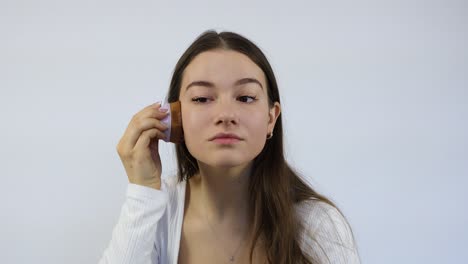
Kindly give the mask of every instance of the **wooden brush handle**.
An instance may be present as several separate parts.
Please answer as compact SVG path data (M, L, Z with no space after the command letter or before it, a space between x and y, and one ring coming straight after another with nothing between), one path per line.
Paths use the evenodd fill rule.
M178 101L170 103L171 119L171 129L170 142L177 143L179 143L183 141L183 130L182 125L181 110L181 106L180 101Z

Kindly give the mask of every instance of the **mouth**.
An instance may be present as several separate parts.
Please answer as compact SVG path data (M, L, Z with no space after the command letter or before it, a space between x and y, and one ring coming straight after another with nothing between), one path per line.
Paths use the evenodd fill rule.
M240 141L240 139L231 137L219 137L212 140L212 141L219 144L232 144L236 143Z
M241 138L237 135L233 133L219 133L217 134L211 138L209 139L212 141L218 139L234 139L241 140Z
M242 140L239 136L233 133L218 133L213 137L209 140L219 144L233 144L238 142Z

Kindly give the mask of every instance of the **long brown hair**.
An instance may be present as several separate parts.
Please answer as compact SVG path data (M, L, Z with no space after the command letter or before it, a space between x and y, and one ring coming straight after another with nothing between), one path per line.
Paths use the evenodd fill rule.
M330 200L316 192L303 181L299 176L286 162L283 151L283 129L280 115L277 119L273 132L273 137L267 141L261 153L254 159L251 176L249 180L249 202L253 205L254 239L250 252L250 263L252 259L256 242L262 237L264 241L265 253L269 263L315 263L315 260L307 259L305 254L299 246L299 234L302 227L294 211L294 205L304 200L313 199L324 202L336 207ZM277 102L281 103L277 83L272 69L266 57L256 45L241 35L231 32L223 32L219 33L209 30L200 35L183 54L175 66L167 97L170 103L179 100L182 79L184 70L193 59L202 52L216 49L233 50L246 55L257 65L262 69L266 77L268 98L270 109ZM176 145L176 151L179 181L187 180L199 172L197 161L189 152L184 142Z

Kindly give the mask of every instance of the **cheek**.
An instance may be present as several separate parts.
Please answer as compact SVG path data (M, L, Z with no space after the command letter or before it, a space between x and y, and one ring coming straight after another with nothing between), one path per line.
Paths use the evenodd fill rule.
M183 110L182 111L182 123L184 130L184 132L187 132L187 134L190 134L191 130L192 132L197 123L197 116L192 113L189 109L185 109Z
M268 120L267 114L260 112L256 112L258 113L251 113L245 120L245 121L252 136L256 137L260 137L264 135L264 133L266 137L266 133Z
M184 131L185 140L192 141L189 139L193 138L203 136L203 132L212 125L212 117L209 117L213 114L208 111L204 112L194 110L187 107L182 109L182 123ZM259 109L254 111L242 111L238 112L238 116L240 120L241 129L251 137L256 139L266 137L267 130L268 124L268 113ZM193 133L196 131L198 133Z
M190 138L193 138L202 136L203 128L206 128L208 123L207 119L207 115L200 112L194 111L189 108L185 108L187 109L182 109L182 125L184 130L185 140L189 140L190 142Z

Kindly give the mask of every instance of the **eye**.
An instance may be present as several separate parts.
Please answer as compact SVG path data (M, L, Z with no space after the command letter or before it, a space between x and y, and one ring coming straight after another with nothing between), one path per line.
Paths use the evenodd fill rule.
M239 97L240 101L248 103L252 103L252 102L257 100L257 98L253 96L241 96ZM250 100L248 99L252 100L248 102L248 101L245 100Z
M205 102L209 99L205 97L195 97L197 98L193 98L192 101L198 103L207 103Z

